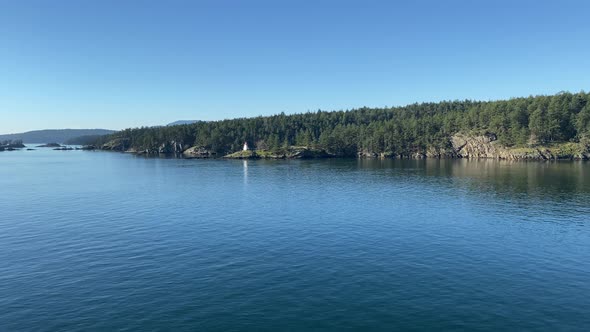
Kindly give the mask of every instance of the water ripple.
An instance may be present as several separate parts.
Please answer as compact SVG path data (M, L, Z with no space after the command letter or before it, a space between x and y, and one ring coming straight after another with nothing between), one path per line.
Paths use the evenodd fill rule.
M582 163L534 163L508 164L495 162L326 160L322 161L256 161L149 159L120 154L76 152L58 155L46 150L28 154L2 154L0 172L11 175L0 180L3 196L0 205L0 331L113 330L121 331L204 330L234 331L259 330L586 330L590 325L589 243L590 165Z

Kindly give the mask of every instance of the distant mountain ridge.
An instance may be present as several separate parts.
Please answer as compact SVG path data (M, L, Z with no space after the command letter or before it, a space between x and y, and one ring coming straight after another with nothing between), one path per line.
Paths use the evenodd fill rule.
M199 122L199 120L180 120L167 124L167 126L183 125L197 123L195 122Z
M113 134L116 131L103 129L50 129L48 130L39 130L22 133L8 134L0 135L0 141L11 140L21 140L25 143L65 143L82 136L99 136Z

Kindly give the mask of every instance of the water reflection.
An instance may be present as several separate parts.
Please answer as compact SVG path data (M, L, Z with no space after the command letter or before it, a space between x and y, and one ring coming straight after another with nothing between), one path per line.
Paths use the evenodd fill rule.
M243 159L243 170L244 180L244 184L247 184L248 176L248 160Z
M393 176L406 176L414 174L424 176L439 178L451 178L471 180L471 184L486 186L501 192L529 193L543 191L555 193L569 192L590 193L590 164L586 162L516 162L489 160L358 160L357 165L360 169L371 170L398 170L394 172L387 172Z

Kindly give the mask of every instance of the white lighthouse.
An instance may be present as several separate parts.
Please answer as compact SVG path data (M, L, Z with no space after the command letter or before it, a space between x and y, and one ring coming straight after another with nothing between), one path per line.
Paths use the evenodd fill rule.
M248 150L248 146L247 142L244 142L243 149L243 151L247 151Z

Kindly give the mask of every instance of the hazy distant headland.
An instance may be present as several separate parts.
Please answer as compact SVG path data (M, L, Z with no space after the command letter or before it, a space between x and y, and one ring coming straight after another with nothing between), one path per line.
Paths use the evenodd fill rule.
M128 129L104 136L96 141L95 145L105 150L124 151L142 154L182 154L186 157L277 158L347 157L388 158L482 158L538 160L559 159L590 159L590 93L564 93L547 96L534 96L487 102L469 100L414 104L401 107L383 108L362 108L353 110L327 112L321 111L290 115L282 113L278 115L205 122L174 126ZM244 151L244 142L249 147Z
M168 124L166 125L168 126L183 125L197 123L195 122L199 122L199 120L178 120Z
M114 133L116 131L101 129L52 129L48 130L39 130L13 134L0 135L0 141L21 141L24 143L54 143L77 144L81 145L91 143L97 140L100 136Z

